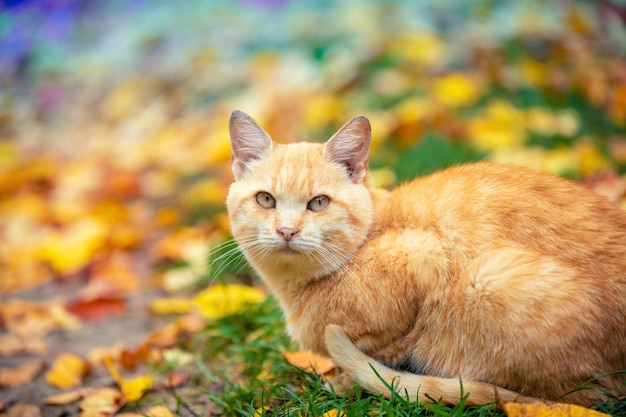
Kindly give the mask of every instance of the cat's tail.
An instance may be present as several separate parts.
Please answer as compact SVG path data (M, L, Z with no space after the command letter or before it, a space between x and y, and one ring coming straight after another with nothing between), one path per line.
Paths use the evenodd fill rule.
M325 332L325 341L327 349L335 364L341 368L351 382L356 382L367 391L381 393L387 397L391 395L390 386L401 395L407 394L410 401L430 402L440 400L445 404L457 404L466 396L465 405L474 406L494 402L498 399L504 402L518 401L529 402L538 400L522 396L515 392L486 383L477 381L462 381L458 378L443 378L396 371L382 364L358 350L342 327L335 325L327 325Z

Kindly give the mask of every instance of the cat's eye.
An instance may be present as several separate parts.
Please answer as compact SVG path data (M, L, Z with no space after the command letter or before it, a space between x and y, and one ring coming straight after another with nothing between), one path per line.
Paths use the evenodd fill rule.
M321 195L323 196L317 196L310 200L307 205L307 209L313 211L320 211L324 209L329 205L330 201L330 199L326 196Z
M256 201L258 205L266 209L271 209L275 207L276 206L276 202L272 195L266 192L261 192L256 195Z

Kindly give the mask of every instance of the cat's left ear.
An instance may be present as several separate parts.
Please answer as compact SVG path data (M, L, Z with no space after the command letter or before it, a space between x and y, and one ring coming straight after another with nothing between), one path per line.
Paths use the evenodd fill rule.
M240 181L248 170L249 163L262 158L272 150L273 146L272 140L268 133L260 127L254 119L242 111L236 110L231 114L229 126L231 145L233 155L232 170L236 181Z
M324 155L332 161L345 166L353 183L357 183L362 182L366 175L368 162L368 156L371 140L371 127L368 119L363 116L356 116L341 127L338 132L333 135L325 145L324 150Z

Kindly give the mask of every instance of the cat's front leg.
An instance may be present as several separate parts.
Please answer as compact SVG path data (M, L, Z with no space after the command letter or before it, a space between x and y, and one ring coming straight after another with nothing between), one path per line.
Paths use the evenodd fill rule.
M404 363L410 350L408 336L414 331L420 309L425 299L432 298L435 288L440 289L445 288L448 278L448 257L439 239L434 233L417 229L392 230L387 231L368 242L357 255L353 268L354 275L349 273L339 294L353 293L350 305L342 310L342 315L326 322L324 326L332 323L341 325L349 335L357 349L373 357L390 366L397 366Z

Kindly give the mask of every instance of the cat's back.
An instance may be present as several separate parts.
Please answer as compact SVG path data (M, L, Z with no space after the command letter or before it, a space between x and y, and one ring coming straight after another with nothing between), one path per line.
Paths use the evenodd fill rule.
M622 274L626 269L626 214L606 198L576 183L557 177L517 167L482 162L452 167L414 180L399 187L391 192L382 208L377 213L374 225L374 234L392 229L413 228L430 231L441 237L450 251L462 253L464 257L471 257L488 250L510 247L530 248L535 251L582 264L596 265L604 260L611 265L620 265Z

